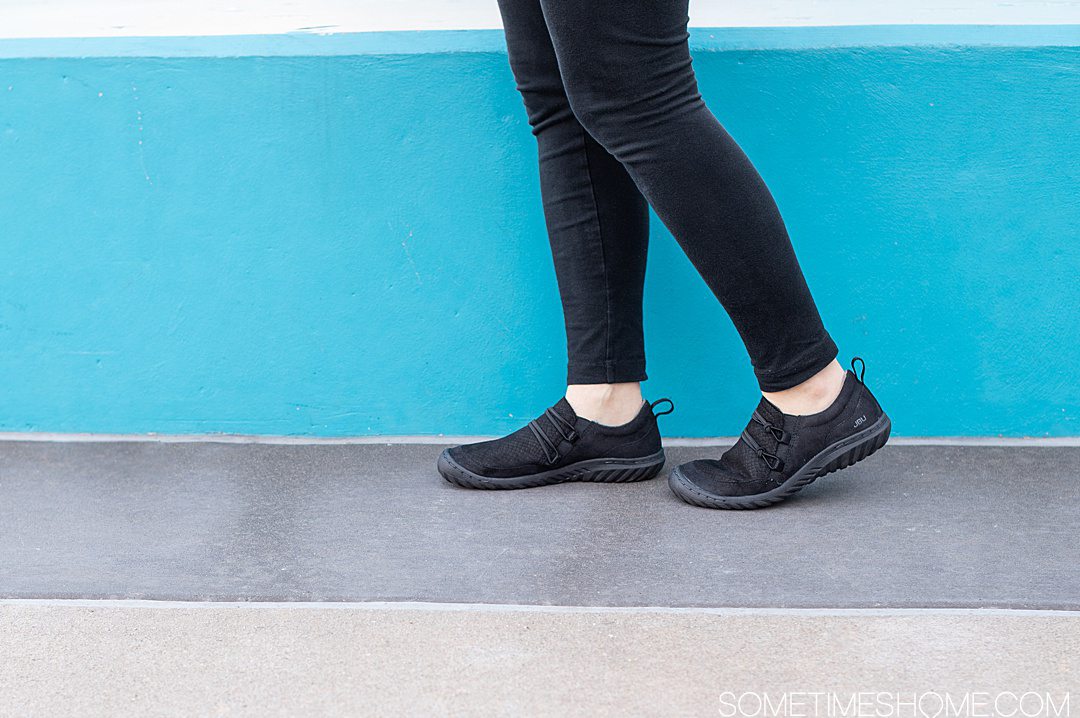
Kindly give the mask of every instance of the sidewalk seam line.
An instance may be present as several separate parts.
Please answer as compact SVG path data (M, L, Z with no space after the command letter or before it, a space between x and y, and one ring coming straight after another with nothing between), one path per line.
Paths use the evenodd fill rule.
M724 616L856 617L983 616L1080 618L1080 611L1052 609L974 608L822 608L616 606L588 606L556 605L378 601L364 602L265 602L148 600L136 599L0 599L0 607L55 607L109 609L121 608L164 609L249 609L411 611L513 613L597 613L702 614Z

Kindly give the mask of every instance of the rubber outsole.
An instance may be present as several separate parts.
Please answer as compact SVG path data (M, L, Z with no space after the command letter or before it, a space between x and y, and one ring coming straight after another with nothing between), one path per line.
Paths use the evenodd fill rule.
M852 465L868 457L886 444L891 432L891 420L884 414L869 427L822 450L781 485L767 492L745 496L721 496L705 492L687 479L677 466L669 475L669 487L682 500L693 505L707 508L741 510L763 508L785 500L819 478Z
M647 480L656 476L662 470L665 460L664 450L649 456L636 459L602 458L583 461L560 468L535 474L504 478L490 478L472 472L461 466L450 457L449 450L444 450L438 460L438 471L448 482L465 488L480 489L523 489L572 482L626 483Z

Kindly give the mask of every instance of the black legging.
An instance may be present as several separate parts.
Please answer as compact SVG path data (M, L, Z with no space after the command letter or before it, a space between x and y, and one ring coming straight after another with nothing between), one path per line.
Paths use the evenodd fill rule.
M652 206L726 310L744 341L763 391L786 390L814 375L836 356L837 348L823 326L772 196L750 161L706 107L699 94L688 48L688 0L499 0L512 68L539 146L541 191L566 323L569 359L568 384L641 381L646 377L642 325L642 295L648 240L648 205Z

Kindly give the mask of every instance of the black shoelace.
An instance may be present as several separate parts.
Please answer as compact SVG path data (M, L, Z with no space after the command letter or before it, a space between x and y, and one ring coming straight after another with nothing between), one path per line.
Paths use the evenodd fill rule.
M553 441L539 424L539 419L529 421L527 426L532 432L543 450L547 464L552 465L558 462L562 457L558 450L559 442ZM570 422L549 407L543 414L549 418L552 425L560 435L561 440L573 444L579 436L574 427Z
M770 470L777 471L782 471L784 466L783 461L775 454L767 451L752 437L748 429L743 431L740 438L766 463ZM753 422L757 423L775 439L778 445L788 443L790 437L782 428L766 420L756 409L752 415Z
M777 455L766 451L749 433L747 429L741 433L741 438L766 464L772 471L783 471L784 463ZM756 409L752 416L753 422L757 423L775 439L778 445L790 443L790 435L780 427L768 421ZM866 369L864 360L860 357L853 357L851 361L851 370L859 382L863 384Z

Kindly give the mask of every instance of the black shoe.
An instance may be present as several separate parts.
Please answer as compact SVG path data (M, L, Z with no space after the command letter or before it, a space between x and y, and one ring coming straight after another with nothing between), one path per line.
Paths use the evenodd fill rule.
M854 373L856 357L838 397L830 407L817 414L805 416L786 415L763 397L739 441L718 460L697 460L675 467L669 478L670 489L680 498L689 503L707 508L736 509L760 508L783 501L819 477L859 462L886 444L891 430L891 422L864 383L865 364L859 377Z
M495 489L520 489L573 481L609 482L616 483L650 479L660 472L665 460L656 418L672 410L655 413L654 406L671 400L662 399L652 404L644 403L638 415L626 424L614 427L600 424L578 417L564 397L540 417L514 433L499 439L454 447L443 451L438 461L438 470L447 481L466 488Z

